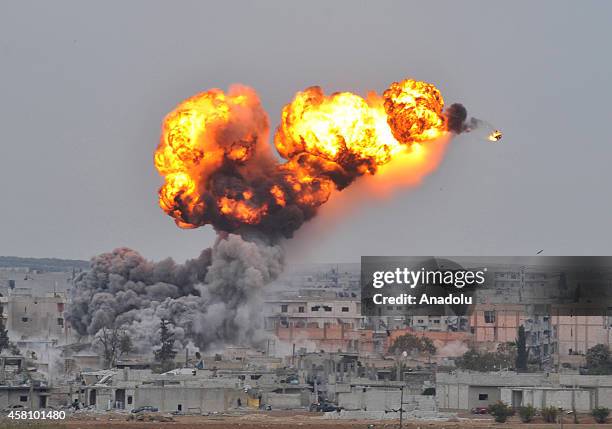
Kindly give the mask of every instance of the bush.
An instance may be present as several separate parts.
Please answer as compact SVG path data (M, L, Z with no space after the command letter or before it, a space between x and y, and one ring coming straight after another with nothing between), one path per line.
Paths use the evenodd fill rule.
M527 423L531 421L535 415L536 414L536 410L533 406L529 405L527 406L519 407L518 411L519 413L520 418L523 423Z
M592 415L595 419L597 423L605 423L610 413L609 409L605 407L595 407L592 411Z
M503 423L506 421L509 416L513 415L513 409L509 406L500 401L499 401L494 404L489 405L488 410L489 414L493 416L496 422Z
M422 394L423 395L431 396L435 396L436 392L435 388L431 387L427 387L429 388L425 388Z
M542 408L541 413L544 420L549 423L555 423L557 419L557 417L559 413L559 409L553 406L548 406L550 407L546 407Z

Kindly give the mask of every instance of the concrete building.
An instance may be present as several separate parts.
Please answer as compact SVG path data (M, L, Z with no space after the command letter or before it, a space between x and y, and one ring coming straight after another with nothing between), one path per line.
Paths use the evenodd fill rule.
M597 406L612 407L612 376L586 376L575 374L541 373L520 373L510 372L488 373L479 373L458 371L453 373L436 373L436 397L440 409L453 410L469 410L476 407L485 407L500 400L514 407L529 405L539 408L546 406L560 407L566 410L588 411Z
M176 384L166 385L144 384L134 388L134 407L147 406L155 406L162 412L179 412L195 414L202 414L212 412L219 412L238 407L241 404L247 404L247 394L243 391L233 388L196 386Z
M361 303L357 298L339 297L335 292L303 290L297 294L287 295L283 298L266 301L264 308L265 328L275 334L279 342L276 347L291 347L294 343L298 347L304 347L312 351L349 351L374 352L373 330L365 329L365 319L361 314Z
M556 353L557 364L570 363L575 365L584 363L584 359L574 357L584 355L588 349L598 344L604 344L610 348L612 336L612 318L605 316L578 316L552 315L551 322L557 340L558 346Z
M0 356L0 409L4 409L8 408L37 410L47 407L47 399L49 395L49 388L46 382L40 379L39 375L26 366L26 361L24 357L20 356Z
M358 386L354 386L346 391L341 390L337 392L337 400L339 406L348 411L362 410L363 411L387 411L398 410L403 398L403 407L405 412L409 412L417 410L424 411L437 411L435 397L426 395L404 393L402 398L402 393L400 388L391 386L384 387Z
M47 408L47 400L50 394L48 386L36 385L32 387L28 386L10 386L0 385L0 409L5 409L9 408L17 410L20 409L37 410Z
M559 407L568 410L575 410L579 412L588 412L593 408L594 404L591 391L587 389L578 388L556 387L504 387L500 388L500 400L505 403L515 407L531 405L536 408L541 409L545 407Z
M155 374L149 369L133 369L128 367L82 373L82 384L77 393L79 397L72 397L87 406L92 406L99 410L121 409L130 410L142 406L155 406L161 411L197 414L215 412L244 407L258 408L260 403L270 405L276 409L307 408L312 401L311 387L303 383L286 371L246 369L246 364L243 369L211 369L179 368L163 374Z
M280 299L267 300L264 305L265 327L271 330L278 326L283 327L315 327L322 328L326 325L337 324L341 321L353 329L361 328L364 318L361 314L361 302L355 298L339 297L334 293L313 293L313 291L303 291L294 295L288 295Z
M472 341L481 347L479 348L495 350L499 343L510 342L516 340L519 326L524 325L528 317L526 313L524 305L516 304L476 304L472 313L469 318L469 322L470 332L473 336Z
M69 330L65 321L64 311L68 298L63 294L47 294L43 296L37 296L31 292L0 297L0 304L6 328L9 332L10 339L15 342L35 340L44 340L60 342L64 343L69 336Z
M39 272L25 268L9 269L4 268L0 270L0 296L4 296L22 294L33 294L43 296L56 293L64 294L71 288L74 275L72 272Z

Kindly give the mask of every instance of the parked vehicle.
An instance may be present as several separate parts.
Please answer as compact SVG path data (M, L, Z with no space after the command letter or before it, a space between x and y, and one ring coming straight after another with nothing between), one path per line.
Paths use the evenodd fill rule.
M325 412L335 411L339 412L341 409L341 407L339 407L334 404L326 402L323 402L319 403L315 403L310 406L310 411Z
M147 412L158 412L159 410L158 408L151 406L142 406L140 407L135 408L130 412L134 413Z

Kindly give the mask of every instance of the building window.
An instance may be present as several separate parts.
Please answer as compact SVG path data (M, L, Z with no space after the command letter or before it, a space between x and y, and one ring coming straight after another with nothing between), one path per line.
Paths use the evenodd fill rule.
M484 313L484 317L485 323L495 323L495 312L493 311L485 311Z
M349 312L349 307L342 307L341 311L344 312Z
M298 312L300 313L304 313L305 311L305 307L303 306L299 306L298 308Z
M23 395L21 396L20 397L20 402L26 402L28 401L28 397L27 395Z
M127 399L127 404L130 405L133 403L133 398L132 396L128 396Z
M417 323L422 324L424 323L424 320L423 319L419 319L418 318Z
M484 401L488 400L488 394L479 393L481 394L478 395L478 400L480 401Z
M29 319L26 317L22 317L21 321L24 323L27 323Z
M330 312L332 311L332 307L328 306L325 306L323 307L326 312Z
M311 306L311 311L314 312L318 312L320 307L318 306L313 306L312 308Z
M288 305L284 304L282 305L281 306L281 312L286 313L288 312Z
M440 320L438 319L434 319L433 322L435 324L440 324Z
M63 326L64 324L64 320L63 318L59 318L57 319L57 323L59 326Z

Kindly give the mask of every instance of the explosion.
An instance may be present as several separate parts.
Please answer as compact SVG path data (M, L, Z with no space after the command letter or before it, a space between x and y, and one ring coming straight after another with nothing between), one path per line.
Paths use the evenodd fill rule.
M182 102L164 118L161 138L154 157L155 166L165 180L159 191L159 205L182 228L194 228L211 223L219 233L217 241L197 258L180 265L169 259L157 263L146 260L135 251L123 248L92 258L90 270L76 278L67 319L79 335L92 337L94 348L102 328L120 328L132 338L139 352L148 352L159 343L159 325L162 320L170 322L177 345L204 350L230 343L257 345L265 336L261 327L261 290L282 272L284 254L279 239L290 236L328 200L332 192L342 190L360 176L373 175L380 169L390 169L392 160L401 160L401 175L415 184L438 164L441 153L431 142L451 133L456 134L476 128L483 122L474 118L466 123L467 111L461 104L454 104L445 109L443 99L437 88L429 83L406 80L394 83L381 95L370 93L366 99L347 91L326 95L320 87L311 87L297 93L292 101L283 108L280 122L274 134L274 145L281 161L274 155L268 143L269 121L256 93L245 86L234 86L226 93L216 88L196 95ZM387 170L383 176L387 182L393 175Z
M159 191L159 205L181 228L194 228L211 223L217 230L232 232L248 227L273 235L289 237L327 201L332 191L344 189L359 176L376 173L378 167L399 156L416 151L423 157L423 146L450 131L463 124L465 117L456 119L454 104L446 114L442 97L435 85L408 79L391 85L381 96L372 93L365 99L348 91L326 95L320 87L314 86L297 93L292 101L283 108L280 123L274 135L274 146L284 162L277 162L267 144L268 120L255 91L242 86L233 86L227 94L217 89L198 94L180 103L164 120L161 139L155 154L155 166L165 180Z

